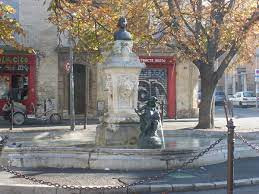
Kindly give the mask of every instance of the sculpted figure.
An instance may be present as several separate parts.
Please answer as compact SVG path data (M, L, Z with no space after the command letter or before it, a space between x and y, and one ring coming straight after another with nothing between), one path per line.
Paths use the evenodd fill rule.
M118 24L119 30L114 33L114 38L115 42L117 40L132 40L132 36L131 35L126 29L127 23L127 19L124 17L120 17L118 21Z
M140 148L149 149L153 149L160 148L162 147L162 143L160 138L157 133L157 132L161 127L161 119L160 114L158 110L157 103L158 101L156 97L151 97L149 101L142 107L141 108L135 109L135 111L138 115L140 118L140 128L141 132L139 136L139 141L138 143Z

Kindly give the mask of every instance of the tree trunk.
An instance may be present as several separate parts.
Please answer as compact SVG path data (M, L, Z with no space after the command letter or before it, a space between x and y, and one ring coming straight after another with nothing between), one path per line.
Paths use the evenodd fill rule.
M204 75L206 76L201 76L201 101L199 105L199 122L197 126L194 128L198 129L202 129L213 128L214 126L214 113L213 106L214 101L213 99L213 95L216 85L213 81L212 78L213 77L209 74Z

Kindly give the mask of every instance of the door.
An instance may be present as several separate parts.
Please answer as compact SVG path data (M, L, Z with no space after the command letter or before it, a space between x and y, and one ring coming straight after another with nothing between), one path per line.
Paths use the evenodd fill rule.
M75 114L84 114L86 106L85 107L86 103L86 68L84 65L78 64L74 64L74 83L75 107Z
M159 101L164 103L164 108L163 112L164 116L167 116L167 69L163 68L143 68L141 72L139 78L138 98L140 105L142 105L153 96L157 97Z

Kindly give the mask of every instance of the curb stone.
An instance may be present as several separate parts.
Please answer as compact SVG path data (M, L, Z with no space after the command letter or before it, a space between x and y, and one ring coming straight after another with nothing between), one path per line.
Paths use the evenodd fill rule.
M172 187L174 192L177 192L190 191L194 190L194 185L192 184L173 184Z
M168 184L164 184L162 185L150 185L151 189L151 192L172 192L172 185Z
M227 183L227 181L221 181L217 182L214 182L216 190L217 189L221 189L226 187Z
M227 186L227 181L217 181L219 182L203 183L183 184L172 184L172 191L175 192L197 191L205 190L209 190L226 188ZM168 189L170 185L168 184L159 184L157 185L142 185L142 190L140 191L148 191L149 188L151 188L151 192L163 192L168 191ZM248 179L243 179L235 180L234 183L235 187L238 187L252 185L258 185L259 183L259 178L252 178ZM134 189L133 189L132 191L138 191ZM132 189L129 189L129 193L131 190ZM136 187L135 185L133 188Z
M219 182L204 183L182 184L159 184L153 185L149 184L143 185L138 185L129 187L123 191L119 191L119 193L128 193L128 194L142 192L146 192L150 193L155 192L182 192L206 190L221 189L227 187L227 181L217 181ZM66 194L78 194L91 193L96 194L100 192L94 191L89 193L89 191L67 190L59 188L58 189L50 186L40 185L17 184L7 185L9 184L0 184L0 193L9 194L13 194L14 192L18 194L55 194L59 193ZM234 183L235 187L238 187L252 185L259 185L259 178L251 178L249 179L243 179L235 180ZM118 193L117 191L110 191L106 192L101 191L102 194L105 193Z
M259 178L252 178L251 180L252 184L256 184L254 185L259 184Z
M150 186L151 185L135 185L137 186L128 187L128 193L145 192L150 192L151 191ZM162 188L162 185L161 186Z
M194 189L197 191L203 190L214 189L216 188L215 183L194 183L196 184L192 184L194 185Z
M234 186L236 187L241 186L245 186L253 184L252 183L251 179L242 179L234 181Z

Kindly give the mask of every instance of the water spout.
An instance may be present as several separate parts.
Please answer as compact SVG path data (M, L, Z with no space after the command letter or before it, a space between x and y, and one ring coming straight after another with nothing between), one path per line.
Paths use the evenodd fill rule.
M162 144L162 148L160 149L165 149L165 142L163 130L163 126L161 121L160 120L160 124L161 128L160 126L161 134Z

